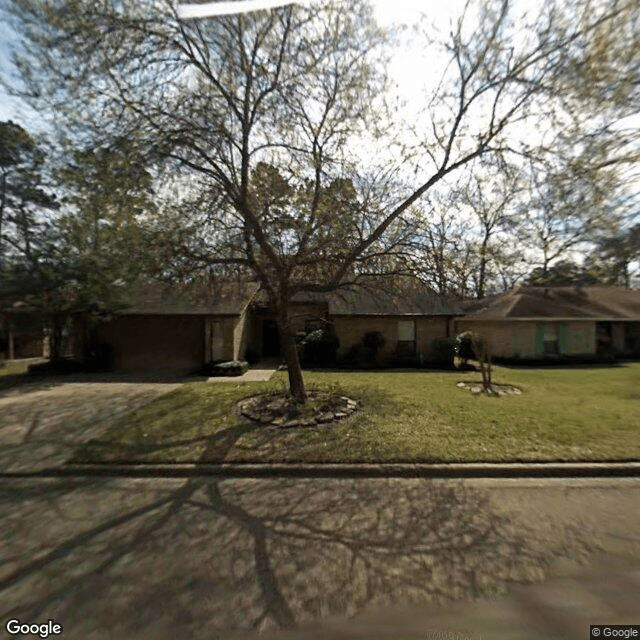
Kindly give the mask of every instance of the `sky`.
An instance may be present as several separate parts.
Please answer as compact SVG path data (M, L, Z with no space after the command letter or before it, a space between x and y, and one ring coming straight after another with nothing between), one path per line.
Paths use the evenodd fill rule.
M461 14L466 0L369 0L373 6L377 20L383 25L404 25L408 27L407 35L410 35L410 27L416 24L424 14L426 20L423 24L446 34L452 21ZM408 103L409 109L407 113L416 112L424 101L423 83L434 78L429 76L429 71L437 72L443 67L432 58L427 58L426 50L411 42L411 38L403 38L403 44L394 50L389 73L395 84L395 92ZM19 123L32 133L42 132L47 126L38 115L32 112L29 107L8 96L0 87L0 120L11 119ZM0 13L0 74L6 78L11 72L11 51L20 45L16 35L12 32ZM537 0L523 0L527 7L537 4ZM540 130L537 129L530 134L535 138L539 138ZM247 0L239 0L245 5ZM264 0L272 3L276 0ZM430 50L429 55L434 56Z
M427 14L427 19L436 23L442 28L446 28L448 22L463 6L463 0L449 0L445 2L437 2L433 0L371 0L377 20L383 25L406 25L411 26L417 22L423 12ZM391 74L395 80L399 92L408 99L418 94L415 79L415 69L421 58L421 52L409 46L395 50L391 68ZM31 130L40 130L44 126L37 114L22 102L11 97L0 86L0 120L12 119ZM7 23L0 16L0 74L7 79L12 70L11 57L12 53L20 44L19 40ZM242 0L241 4L247 4Z

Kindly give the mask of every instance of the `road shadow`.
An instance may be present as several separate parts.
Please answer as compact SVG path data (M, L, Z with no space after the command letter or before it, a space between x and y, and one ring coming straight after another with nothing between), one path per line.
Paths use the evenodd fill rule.
M3 546L0 567L0 620L15 618L31 622L54 620L63 625L65 638L123 638L157 640L179 637L207 640L293 628L334 615L352 617L367 608L504 594L508 583L541 580L548 563L559 554L577 555L586 551L588 544L563 527L551 539L542 539L493 509L486 495L461 483L416 479L321 479L223 480L202 477L184 480L154 479L11 479L0 483ZM241 434L230 430L210 445L229 448Z

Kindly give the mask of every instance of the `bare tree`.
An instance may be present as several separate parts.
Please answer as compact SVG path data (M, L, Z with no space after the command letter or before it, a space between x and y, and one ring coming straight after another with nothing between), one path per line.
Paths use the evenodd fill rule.
M566 256L569 251L584 247L595 240L599 233L611 223L613 212L606 206L616 178L612 171L590 170L579 163L563 162L551 167L549 163L531 163L529 168L530 198L520 203L522 207L519 234L527 247L539 254L538 262L544 275L553 262Z
M193 261L210 265L238 265L255 273L276 312L292 394L302 403L306 396L292 333L290 309L292 297L301 292L327 292L359 281L371 272L397 267L396 252L412 229L410 209L435 186L484 155L504 152L517 126L553 108L548 100L535 100L558 76L566 47L595 28L592 20L554 31L555 7L543 7L522 38L524 25L515 25L508 0L489 0L467 8L442 45L450 61L427 101L427 111L415 122L419 132L398 162L402 171L415 162L416 172L395 200L368 187L350 152L356 142L374 147L379 122L389 132L379 96L385 91L383 33L374 24L369 6L352 0L189 22L181 20L170 0L139 2L127 0L9 0L18 26L30 47L17 61L33 103L53 104L77 138L93 145L125 136L151 161L175 167L202 192L201 205L208 211L210 232L190 245ZM607 17L600 13L594 20L600 25Z
M503 162L497 157L498 162L487 163L471 173L467 181L462 183L454 193L454 203L464 211L470 211L477 221L479 228L479 237L477 251L477 272L475 276L475 294L477 298L485 297L490 264L497 258L493 245L493 239L499 232L507 232L515 225L518 201L522 188L519 178L519 171Z
M472 232L468 221L462 219L455 207L451 206L452 199L449 193L442 194L438 193L426 197L420 208L416 206L413 215L418 227L410 242L412 260L412 271L433 290L442 296L466 297L471 294L472 276L477 264L477 253L472 241Z

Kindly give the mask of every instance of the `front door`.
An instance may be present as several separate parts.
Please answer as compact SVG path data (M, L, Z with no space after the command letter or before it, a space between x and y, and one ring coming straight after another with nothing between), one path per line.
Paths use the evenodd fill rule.
M280 336L276 321L272 319L264 319L262 329L262 355L266 358L280 357Z

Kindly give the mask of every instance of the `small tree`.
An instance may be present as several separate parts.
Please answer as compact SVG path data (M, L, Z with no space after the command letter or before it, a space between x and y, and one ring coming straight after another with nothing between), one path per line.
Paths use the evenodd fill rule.
M472 332L471 337L472 344L480 365L481 370L483 390L488 393L493 393L492 382L492 368L490 348L487 340L482 336Z
M487 340L482 335L472 331L462 332L457 337L456 353L465 365L467 361L472 358L476 359L479 363L481 370L483 390L487 393L493 393L492 382L492 368L490 347Z
M472 346L471 336L471 332L467 331L459 334L456 337L455 355L460 359L460 367L466 367L468 363L468 360L477 358Z

